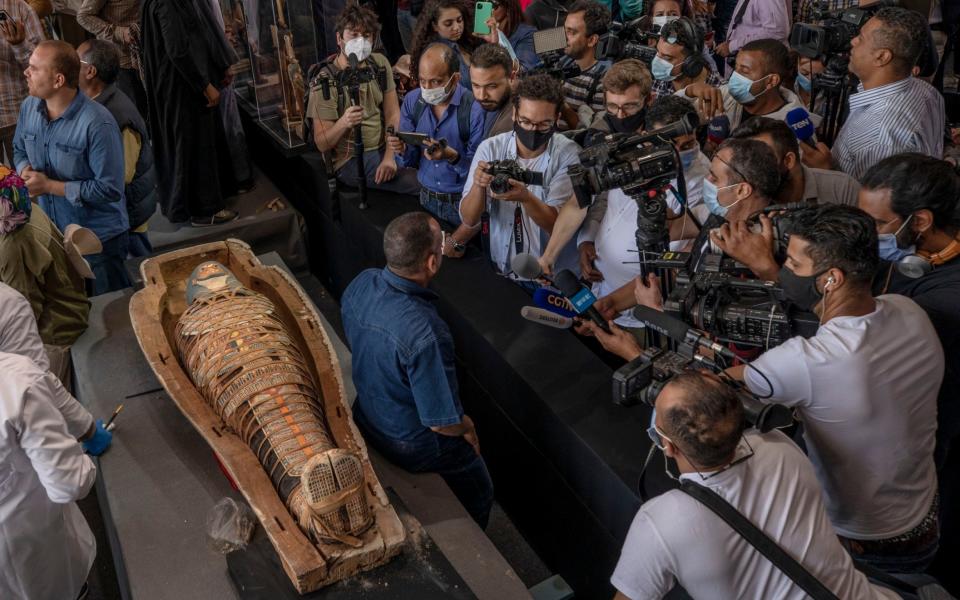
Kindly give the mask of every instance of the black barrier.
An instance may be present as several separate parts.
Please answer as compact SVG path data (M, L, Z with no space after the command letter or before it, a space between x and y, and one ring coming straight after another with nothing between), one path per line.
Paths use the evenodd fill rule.
M520 309L532 301L522 289L494 273L485 259L475 256L460 260L446 259L433 287L440 296L438 310L449 325L455 341L462 404L477 424L482 451L494 480L497 500L548 567L563 576L581 598L612 597L609 581L623 541L640 502L635 489L650 442L645 433L651 415L648 406L618 407L610 401L612 369L569 332L545 327L522 319ZM364 268L383 266L382 235L391 218L420 207L415 199L371 192L370 208L360 212L355 194L343 193L338 201L331 197L318 155L287 156L271 151L269 141L258 139L258 128L247 127L257 163L307 219L311 270L338 299L353 277Z

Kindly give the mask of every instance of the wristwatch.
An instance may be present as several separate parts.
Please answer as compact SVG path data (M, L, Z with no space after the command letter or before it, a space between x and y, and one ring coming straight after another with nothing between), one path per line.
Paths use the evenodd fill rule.
M466 247L464 243L457 240L451 236L446 239L450 244L452 246L453 250L459 253L463 253L465 251Z

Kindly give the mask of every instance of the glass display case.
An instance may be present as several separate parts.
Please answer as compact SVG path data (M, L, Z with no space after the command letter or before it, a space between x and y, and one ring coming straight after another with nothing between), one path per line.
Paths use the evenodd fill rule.
M309 67L317 62L317 55L312 0L219 0L223 14L228 38L241 59L233 68L234 86L238 99L258 120L261 126L287 148L296 148L304 145L303 135L306 77Z

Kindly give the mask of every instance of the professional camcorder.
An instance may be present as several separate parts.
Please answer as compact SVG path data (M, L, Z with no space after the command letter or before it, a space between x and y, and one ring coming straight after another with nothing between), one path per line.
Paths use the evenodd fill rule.
M579 205L585 207L591 205L593 196L607 190L621 188L628 194L652 188L665 186L678 176L681 166L670 139L694 132L700 123L695 113L689 113L679 121L668 126L645 134L608 134L579 153L580 164L571 166L568 170Z
M613 398L615 403L624 406L632 406L642 401L653 407L656 398L669 381L675 376L689 370L695 370L704 367L704 361L698 359L698 355L651 348L646 348L640 356L614 372L613 385ZM727 378L720 377L723 383L735 389L743 407L745 419L749 425L763 432L776 428L783 428L792 424L793 419L791 410L783 405L765 403L742 385Z
M543 186L544 181L543 173L531 171L522 168L515 160L509 159L504 160L498 160L489 162L486 172L494 177L489 186L492 193L501 194L508 192L510 189L509 178L527 185Z
M647 44L647 40L660 38L658 32L645 31L640 28L641 22L647 19L640 18L623 25L617 22L612 23L609 29L600 36L595 52L596 60L609 60L614 62L629 58L637 59L649 65L656 55L656 48Z
M525 75L539 74L543 73L562 81L580 75L582 69L574 62L566 59L564 51L567 45L565 32L563 26L534 32L534 50L540 60L542 65L526 72Z
M878 9L887 6L895 6L899 3L895 0L882 0L867 6L855 7L834 11L826 10L827 2L819 2L813 14L814 20L821 23L817 25L804 23L795 23L791 31L790 46L802 56L826 61L829 57L849 54L851 40L858 35L861 28Z

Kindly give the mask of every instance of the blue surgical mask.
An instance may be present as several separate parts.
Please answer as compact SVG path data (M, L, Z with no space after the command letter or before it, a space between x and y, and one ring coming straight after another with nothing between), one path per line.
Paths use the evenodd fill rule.
M685 150L679 152L682 166L685 171L690 169L700 152L700 147L698 146Z
M900 248L897 243L896 235L892 233L878 234L878 246L880 258L892 262L897 262L901 259L906 256L915 254L915 246L912 245L907 248Z
M703 201L710 213L722 217L726 217L729 209L740 201L739 199L729 206L723 206L719 204L718 195L720 190L732 187L739 184L732 184L719 188L712 182L708 179L704 177L702 192Z
M907 227L913 215L911 214L894 233L890 233L878 234L878 246L880 258L893 262L897 262L901 259L906 256L915 254L915 244L905 247L901 247L898 241L898 237L906 226Z
M651 63L651 72L654 79L660 81L672 81L676 79L678 75L673 75L672 72L675 66L658 55L655 55Z
M795 80L798 88L803 91L809 94L812 90L812 83L810 79L802 74L798 74Z
M728 81L728 87L730 95L740 104L748 104L756 100L757 97L750 91L753 84L769 76L769 75L757 81L752 80L735 71Z

